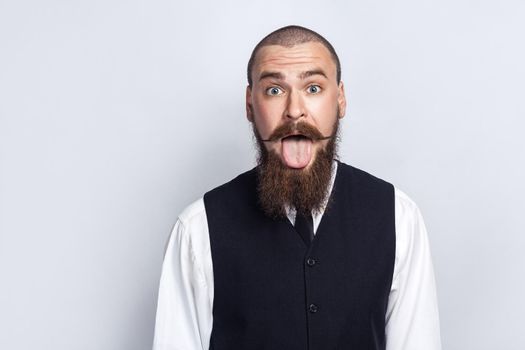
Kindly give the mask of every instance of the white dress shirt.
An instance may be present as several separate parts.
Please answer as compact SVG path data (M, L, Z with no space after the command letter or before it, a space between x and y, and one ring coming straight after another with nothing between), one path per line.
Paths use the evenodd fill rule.
M202 197L184 210L175 224L166 247L159 289L153 350L208 350L213 322L214 279L207 218ZM441 350L438 308L434 275L427 234L423 219L417 205L404 193L395 187L395 218L396 244L393 277L385 320L386 350ZM313 216L315 234L324 211ZM295 210L289 207L286 212L291 223L295 223ZM337 162L334 162L329 194L335 180Z

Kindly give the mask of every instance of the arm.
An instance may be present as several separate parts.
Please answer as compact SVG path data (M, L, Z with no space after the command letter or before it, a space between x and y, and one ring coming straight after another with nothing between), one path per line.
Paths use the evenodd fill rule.
M434 274L426 228L420 212L416 204L403 193L396 189L396 255L393 279L386 316L386 326L387 350L441 350L438 308Z
M194 230L202 230L202 226L207 228L205 223L200 222L196 224L186 223L179 218L173 229L167 245L163 264L159 290L153 350L207 350L209 346L209 340L212 325L211 314L211 302L204 272L190 238ZM194 232L200 235L201 232Z

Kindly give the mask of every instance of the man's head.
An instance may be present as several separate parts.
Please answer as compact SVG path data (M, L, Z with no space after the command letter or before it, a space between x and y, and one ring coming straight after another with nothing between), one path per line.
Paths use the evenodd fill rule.
M319 34L307 28L299 26L291 25L276 30L269 34L260 41L253 50L248 63L247 72L247 78L249 86L252 86L253 81L252 74L253 67L259 50L263 47L271 45L277 45L287 47L291 47L300 44L312 42L317 42L323 45L329 52L334 62L336 69L336 79L338 84L341 79L341 65L337 53L331 44L323 37Z
M247 118L252 124L259 151L259 198L263 208L267 214L275 217L284 215L284 206L289 204L305 214L313 210L318 210L322 207L331 175L332 161L336 154L336 141L339 119L344 116L346 103L343 84L340 80L340 64L333 47L320 35L308 29L296 26L289 26L277 30L267 36L255 47L248 65L248 86L246 92L246 104Z

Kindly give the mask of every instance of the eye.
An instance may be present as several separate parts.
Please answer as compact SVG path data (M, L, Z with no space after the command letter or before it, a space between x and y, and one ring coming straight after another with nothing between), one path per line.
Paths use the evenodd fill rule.
M307 89L308 92L314 94L316 94L320 92L321 91L321 87L318 85L310 85Z
M280 88L276 87L271 87L266 90L266 94L272 96L276 96L282 94L283 92Z

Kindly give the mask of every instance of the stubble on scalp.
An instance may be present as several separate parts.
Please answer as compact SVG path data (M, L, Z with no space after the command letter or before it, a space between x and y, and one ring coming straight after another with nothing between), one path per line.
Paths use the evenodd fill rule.
M284 165L279 156L273 151L268 151L255 127L253 127L257 148L257 188L259 204L264 213L268 216L275 219L286 217L286 207L290 206L295 208L299 214L308 215L313 212L319 212L327 204L328 188L332 174L332 161L337 158L337 152L339 136L339 118L336 119L333 129L333 137L329 139L325 148L319 149L311 166L306 169L293 169ZM314 127L310 126L313 133L318 132ZM307 124L302 128L308 128Z

